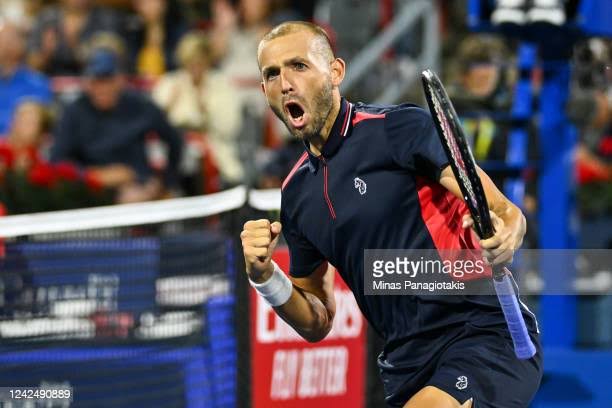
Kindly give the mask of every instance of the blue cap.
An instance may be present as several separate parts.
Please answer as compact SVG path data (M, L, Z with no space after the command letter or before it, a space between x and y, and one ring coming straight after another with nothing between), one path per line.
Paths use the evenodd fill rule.
M120 62L117 54L109 49L101 48L93 51L87 61L84 74L90 77L107 77L112 76L120 72Z

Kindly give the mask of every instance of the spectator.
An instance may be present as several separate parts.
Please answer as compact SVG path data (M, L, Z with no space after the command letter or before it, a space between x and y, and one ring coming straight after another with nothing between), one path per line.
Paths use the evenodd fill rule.
M506 91L509 85L506 81L504 68L510 63L511 56L501 39L491 35L477 34L466 37L459 45L456 56L455 67L455 79L453 86L458 87L456 97L462 97L462 103L470 104L474 108L507 109L509 105L509 95ZM492 99L504 97L503 101Z
M34 100L24 100L16 109L6 140L13 150L15 154L15 167L25 169L30 167L34 159L39 156L45 157L45 152L41 151L45 146L46 138L50 122L50 116L48 111L45 106Z
M103 31L118 32L119 26L119 16L110 10L93 6L91 0L61 0L60 4L44 9L35 23L30 39L29 50L29 63L36 69L51 75L80 75L82 70L80 45L85 43L96 33Z
M213 30L213 50L216 59L220 60L220 67L230 78L234 87L240 103L253 107L258 117L262 117L268 105L260 90L261 79L255 53L260 39L270 28L269 18L272 11L271 0L241 0L238 4L238 8L234 9L228 0L216 0L213 4L214 25Z
M0 135L6 134L15 108L24 97L35 99L43 103L48 103L51 99L51 93L49 83L45 77L27 68L23 62L25 47L25 40L18 26L8 22L0 23Z
M242 119L239 107L235 102L235 95L227 77L221 72L210 70L212 54L208 37L204 33L192 32L185 35L181 40L176 51L176 59L180 66L179 70L164 75L153 90L152 95L156 103L165 110L172 124L183 129L206 134L223 181L225 185L239 184L243 178L243 170L238 153L238 138Z
M578 128L580 137L575 153L578 187L578 202L581 213L588 217L612 214L612 71L609 67L612 62L612 41L602 39L592 38L577 44L574 51L574 59L570 97L566 108L568 116Z
M241 145L244 149L243 164L245 171L245 183L249 185L256 183L258 175L267 154L267 148L275 146L279 140L274 131L278 127L285 133L285 128L271 111L261 91L261 77L257 63L256 52L260 38L269 30L273 13L272 0L239 0L235 9L229 0L214 0L213 5L213 20L212 38L213 52L221 70L229 77L236 96L234 103L243 111L243 127L240 132L241 136Z
M130 65L136 74L148 77L157 77L169 70L174 69L173 52L182 34L186 31L177 11L173 4L164 0L133 0L132 2L136 15L129 19L126 30L128 47L130 51Z
M3 19L12 21L27 32L29 32L34 22L36 16L42 7L43 0L3 0L0 4L0 19Z
M510 84L506 81L507 73L504 67L510 57L502 42L498 38L486 35L474 35L466 38L459 46L455 63L456 67L455 78L449 88L449 94L453 100L454 105L462 119L468 137L473 143L474 156L477 160L494 159L504 160L505 155L505 140L508 130L509 121L494 120L492 114L508 113L511 103Z
M105 186L117 189L117 201L121 203L150 200L162 197L176 182L176 172L182 146L180 135L167 121L163 113L155 105L144 98L125 89L125 81L122 71L120 56L109 48L97 48L90 52L85 72L84 94L66 108L55 130L51 156L52 161L70 160L79 165L89 167ZM151 143L164 142L168 151L166 163L153 162L148 154Z

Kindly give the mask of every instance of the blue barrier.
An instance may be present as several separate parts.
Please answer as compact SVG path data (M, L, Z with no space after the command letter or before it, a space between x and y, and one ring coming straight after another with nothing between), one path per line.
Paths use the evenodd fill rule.
M612 3L608 0L581 0L577 18L577 22L580 28L588 35L612 37Z
M530 408L609 408L612 404L612 351L579 351L551 348L544 349L545 366L544 377L540 388Z

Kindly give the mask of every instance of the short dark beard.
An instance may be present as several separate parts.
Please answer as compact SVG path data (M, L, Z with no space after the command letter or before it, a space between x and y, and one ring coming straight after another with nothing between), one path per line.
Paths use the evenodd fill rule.
M319 136L332 110L333 100L332 92L333 88L331 82L326 82L320 91L313 99L311 106L313 110L311 113L312 119L311 123L302 129L296 129L292 128L289 121L285 116L281 108L276 107L272 107L272 109L278 118L282 120L292 135L297 138L308 142Z

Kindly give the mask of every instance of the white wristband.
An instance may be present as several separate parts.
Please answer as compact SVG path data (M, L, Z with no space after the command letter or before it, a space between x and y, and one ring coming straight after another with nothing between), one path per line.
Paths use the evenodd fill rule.
M282 305L288 301L293 291L293 286L291 281L275 262L272 261L274 268L272 275L269 279L262 283L255 283L249 279L250 284L267 303L274 307Z

